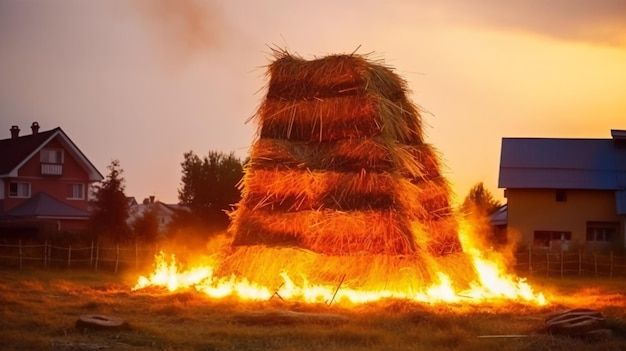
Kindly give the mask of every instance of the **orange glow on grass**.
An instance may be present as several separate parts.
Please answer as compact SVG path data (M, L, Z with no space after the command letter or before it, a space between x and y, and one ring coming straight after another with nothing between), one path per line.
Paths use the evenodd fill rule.
M465 254L469 255L478 279L471 282L469 288L459 288L444 272L435 272L436 279L431 285L417 291L407 287L406 291L381 289L375 290L365 290L344 286L339 282L334 286L309 283L306 272L282 272L280 276L283 282L279 287L262 286L245 278L232 275L225 277L214 276L215 267L207 265L185 269L177 261L174 255L167 255L162 252L155 256L154 271L148 276L140 276L133 290L137 290L153 286L166 288L170 292L190 288L216 299L232 296L245 300L268 300L275 297L288 301L298 301L310 303L360 304L388 298L402 299L426 303L478 303L488 301L513 301L537 305L544 305L548 303L542 293L535 293L526 280L507 273L504 259L498 253L491 253L488 258L478 249L479 243L475 242L466 234L471 227L463 225L459 236L463 245ZM304 282L299 285L293 282L293 276L301 276Z

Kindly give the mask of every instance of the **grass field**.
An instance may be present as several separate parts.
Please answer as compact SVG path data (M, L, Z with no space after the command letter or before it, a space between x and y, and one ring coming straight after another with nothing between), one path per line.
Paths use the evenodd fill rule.
M136 275L118 275L82 270L0 270L0 350L69 350L92 349L133 350L452 350L626 350L626 280L589 278L530 280L536 290L543 291L551 302L548 306L536 307L513 303L430 305L394 300L350 307L318 305L284 302L277 298L267 301L242 303L231 299L211 300L194 291L171 293L154 289L131 291ZM544 318L552 313L574 307L594 308L602 312L613 335L606 340L592 341L553 336L544 331ZM131 327L123 330L79 330L74 326L78 317L87 313L124 318ZM521 335L525 337L501 337L505 335ZM486 335L499 337L481 338Z

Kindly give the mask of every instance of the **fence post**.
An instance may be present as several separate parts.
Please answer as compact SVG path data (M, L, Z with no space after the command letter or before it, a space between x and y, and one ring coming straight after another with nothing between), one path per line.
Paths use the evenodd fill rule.
M68 245L68 267L72 266L71 265L71 245L72 244Z
M578 264L579 272L579 277L582 276L582 249L579 249L579 266Z
M44 241L43 259L43 264L44 270L46 267L47 251L47 241L48 240Z
M550 251L548 251L550 250L546 251L546 276L549 277L550 261L550 255L549 257Z
M92 240L91 244L90 257L90 267L92 267L94 262L94 243Z
M52 245L50 241L48 244L47 256L48 254L47 261L47 267L49 268L51 260L51 257Z
M116 274L118 270L119 258L119 242L116 246L116 256L115 267L114 271Z
M594 256L594 265L595 275L597 278L598 274L598 269L597 258L597 254L594 250L593 254Z
M97 272L98 269L98 265L99 253L99 244L97 244L96 247L96 252L94 268Z
M610 278L613 278L613 263L614 261L613 252L611 249L610 254Z
M532 247L533 246L529 245L529 249L528 251L529 253L528 258L528 262L530 275L532 275L533 271L532 266Z
M22 249L21 240L18 241L19 249L19 266L20 270L22 269L23 261L23 253Z
M564 268L563 267L564 263L564 259L563 257L564 253L563 252L563 248L561 244L560 257L560 277L563 278L563 272Z

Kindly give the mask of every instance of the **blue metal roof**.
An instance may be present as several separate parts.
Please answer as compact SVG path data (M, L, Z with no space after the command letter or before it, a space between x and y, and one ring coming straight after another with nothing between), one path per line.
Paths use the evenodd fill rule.
M613 139L567 139L545 138L503 138L502 143L499 180L499 188L535 188L568 189L619 190L626 189L626 148Z
M508 205L503 205L496 211L490 216L490 222L492 226L498 226L507 225L508 209Z

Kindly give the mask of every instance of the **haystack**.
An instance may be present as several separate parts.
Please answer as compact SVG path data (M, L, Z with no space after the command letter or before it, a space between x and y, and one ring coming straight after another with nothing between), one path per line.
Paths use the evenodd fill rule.
M436 270L455 271L441 267L465 266L457 231L457 224L450 206L450 189L440 170L439 159L433 147L424 142L421 117L418 109L407 97L407 83L386 66L360 55L333 55L313 60L306 60L284 51L276 51L268 70L269 82L267 95L255 116L259 138L253 146L241 185L242 199L231 214L232 254L222 268L258 281L283 271L306 274L309 279L331 280L342 274L355 284L371 286L408 276L413 283L429 281Z

